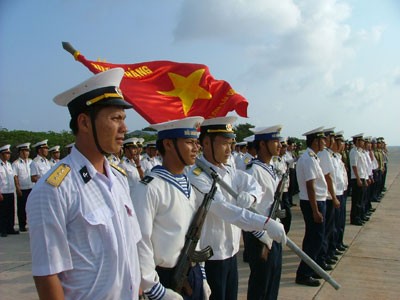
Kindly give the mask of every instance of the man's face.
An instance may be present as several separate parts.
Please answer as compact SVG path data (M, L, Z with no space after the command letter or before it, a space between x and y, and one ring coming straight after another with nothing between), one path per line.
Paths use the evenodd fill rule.
M266 141L266 146L269 151L269 153L272 155L270 156L275 156L279 155L279 150L281 146L279 140L270 140Z
M197 139L189 138L178 138L177 141L177 146L183 159L185 163L189 165L193 165L194 164L199 151L199 145ZM176 159L178 160L179 158L177 154L176 155Z
M234 139L218 135L214 138L213 146L214 148L214 156L216 160L216 162L213 161L212 151L211 144L211 140L210 136L207 136L203 144L204 144L204 150L203 150L205 154L207 159L211 162L218 163L227 163L231 153L231 145Z
M49 156L48 155L48 147L42 147L44 148L39 148L38 152L40 156L45 157Z
M318 138L318 151L322 151L325 148L326 144L326 138Z
M282 156L286 153L287 149L287 145L281 145L280 152L280 156Z
M154 147L148 147L149 151L148 149L148 155L151 157L155 157L157 154L157 149Z
M20 150L19 154L20 158L25 159L27 159L29 157L30 151L27 149L23 149L21 150Z
M129 146L125 148L124 147L124 152L126 157L129 159L133 159L133 158L137 153L137 148L133 146Z
M9 152L2 152L0 155L1 160L5 162L9 160L11 156L11 153Z
M98 113L95 121L98 139L100 146L105 152L110 153L119 153L123 144L124 136L127 131L127 127L125 121L126 115L124 109L119 107L109 106L101 109Z
M60 152L58 151L54 151L56 152L52 152L52 158L56 160L59 159L60 159Z

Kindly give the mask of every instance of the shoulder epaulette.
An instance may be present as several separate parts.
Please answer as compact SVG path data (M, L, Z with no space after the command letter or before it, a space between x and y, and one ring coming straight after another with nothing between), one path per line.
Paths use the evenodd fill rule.
M48 177L46 180L46 182L55 187L61 186L60 185L64 179L70 171L71 170L69 166L65 164L60 164Z
M146 185L150 183L154 178L154 177L148 175L144 177L140 182Z
M273 157L273 162L280 161L278 157L276 156Z
M244 163L247 165L251 160L251 158L250 157L247 157L244 159Z
M194 168L192 172L194 175L199 176L202 172L203 170L199 167L195 168Z
M246 165L246 170L250 169L252 167L253 163L250 163Z
M316 157L316 154L310 151L308 152L310 157Z
M123 175L126 176L127 176L127 175L126 171L122 168L114 164L110 163L111 168L112 167Z

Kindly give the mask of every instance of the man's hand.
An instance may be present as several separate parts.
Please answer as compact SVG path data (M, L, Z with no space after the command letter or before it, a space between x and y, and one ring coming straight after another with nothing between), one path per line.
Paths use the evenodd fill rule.
M319 211L315 211L314 213L313 211L313 218L315 223L323 223L323 216Z
M266 230L269 236L274 240L279 243L287 244L286 243L286 234L283 225L279 222L272 219L269 219L264 225L264 230Z
M255 197L248 193L249 192L243 191L241 192L240 192L236 199L237 201L237 206L241 207L242 208L248 208L254 203L255 199Z

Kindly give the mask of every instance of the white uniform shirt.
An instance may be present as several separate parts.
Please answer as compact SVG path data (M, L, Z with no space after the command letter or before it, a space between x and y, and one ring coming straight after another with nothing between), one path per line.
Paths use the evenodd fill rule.
M69 155L65 158L34 186L27 202L27 209L32 258L32 272L34 276L43 276L58 273L63 287L66 299L137 299L140 280L140 275L137 244L141 237L140 230L129 194L129 189L126 177L111 167L106 159L104 165L107 176L97 172L93 165L74 147ZM52 178L58 173L52 174L62 162L72 168L60 185L56 187L46 182L47 176Z
M296 169L296 173L298 181L300 191L299 198L302 200L309 200L306 184L307 181L314 180L315 187L316 201L325 201L328 195L327 184L319 162L319 158L312 149L308 148L300 157L297 162Z
M44 158L38 155L38 156L35 157L30 165L31 175L32 176L33 176L37 175L39 179L40 178L43 177L51 168L51 166L47 158Z
M339 153L335 153L334 152L332 161L335 169L335 179L334 181L336 185L335 187L335 191L337 196L341 196L347 188L347 184L345 180L347 181L347 173L345 169L344 164ZM344 177L346 174L346 180Z
M274 166L276 173L280 182L282 179L284 174L287 173L288 169L288 165L285 160L283 155L282 157L279 156L275 156L272 158L272 162ZM284 192L288 192L289 185L290 183L289 174L287 174L286 180L282 191Z
M161 162L156 156L151 158L147 155L143 157L143 158L141 161L141 165L145 175L147 175L151 172L152 168L158 165L161 165Z
M15 193L15 185L14 178L15 174L13 170L12 166L8 161L4 162L5 161L0 160L0 193L5 194Z
M214 254L209 260L223 260L234 256L239 250L239 246L241 233L241 229L247 231L262 230L266 220L265 216L252 213L249 210L236 206L236 200L226 191L217 184L217 190L204 223L199 247L203 248L210 245ZM220 168L211 164L202 156L199 159L204 163L214 169L219 175L221 180L227 183L237 193L242 191L246 191L255 196L258 202L262 199L262 189L255 179L242 171L226 166ZM189 179L197 195L196 201L202 201L205 193L208 193L212 184L212 179L204 172L196 172L197 167L195 165L189 174Z
M354 165L357 169L358 174L360 179L363 179L368 178L366 164L364 157L362 153L362 150L356 147L353 147L350 151L350 155L349 153L350 158L351 178L352 179L356 179L356 177L353 170Z
M14 172L14 173L18 178L19 183L21 191L22 190L27 190L32 188L33 187L33 183L31 180L31 171L30 166L33 160L29 158L25 160L21 158L18 158L18 159L14 161L12 165Z
M123 157L120 162L119 166L125 170L127 174L129 188L130 190L131 199L133 199L133 191L135 186L140 180L140 176L135 163L134 161L127 158L128 157Z
M333 159L333 155L334 155L333 151L328 148L324 148L324 150L319 152L318 153L317 155L320 161L320 165L324 175L330 174L332 181L333 188L335 191L336 187L336 181L335 183L336 174L334 174L338 171L334 168ZM332 199L332 198L329 192L328 193L328 199Z
M262 162L256 159L245 171L256 180L261 186L263 191L263 195L261 201L255 205L255 210L259 213L265 216L269 216L271 207L274 201L275 192L279 183L279 178L276 173L273 164L267 164Z
M254 158L250 153L246 152L247 153L243 154L241 158L236 161L236 168L240 170L245 171L247 166L252 160Z
M195 194L192 189L189 182L187 188L190 193L189 197L184 193L183 189L174 184L174 176L166 170L162 168L167 173L166 177L159 175L156 170L152 172L136 185L133 195L133 204L137 212L142 234L142 240L139 242L138 247L142 277L141 287L146 292L160 282L155 270L156 266L171 268L175 266L185 242L185 237L196 208ZM175 178L186 176L184 175L175 176Z
M50 158L49 161L50 167L52 167L58 163L59 162L59 158L58 160L53 159L55 158Z
M372 163L369 153L369 151L363 150L363 153L366 164L368 178L367 176L365 179L368 179L370 175L371 176L374 174L372 173L373 167Z
M296 161L291 151L286 151L286 152L283 156L284 160L289 164L289 168L295 168L296 162Z

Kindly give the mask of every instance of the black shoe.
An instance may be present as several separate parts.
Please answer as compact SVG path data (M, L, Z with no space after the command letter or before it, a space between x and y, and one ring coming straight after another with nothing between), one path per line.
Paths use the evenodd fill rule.
M348 245L342 243L341 246L342 247L346 249L350 248L349 247Z
M325 260L326 264L329 265L333 265L337 263L337 261L331 258L329 258Z
M7 234L14 235L19 234L19 231L13 230L8 232L7 233Z
M359 226L363 226L363 223L360 221L354 221L356 222L352 222L349 224Z
M0 236L3 237L7 237L7 233L1 233Z
M324 264L320 264L320 266L323 270L327 271L334 270L332 269L334 268L326 263L322 263Z
M339 245L337 248L338 250L342 252L343 255L343 252L347 250L348 249L343 246L344 245Z
M322 276L318 275L320 274L314 273L312 276L312 278L317 279L322 279Z
M337 251L336 249L334 254L337 255L343 255L343 254L342 250L337 249Z
M363 216L362 221L367 222L371 219L368 217L364 217Z
M311 286L315 287L320 286L320 281L312 277L297 278L297 276L295 282L298 284L302 285Z
M20 228L20 232L27 232L27 229L25 228Z
M376 210L376 208L370 208L369 211L371 212L375 212Z

